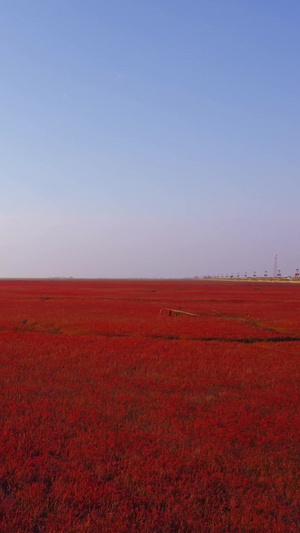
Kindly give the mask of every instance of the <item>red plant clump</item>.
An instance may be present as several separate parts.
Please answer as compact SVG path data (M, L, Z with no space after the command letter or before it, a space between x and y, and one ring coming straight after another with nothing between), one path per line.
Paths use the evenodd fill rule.
M300 285L287 283L174 281L50 281L0 281L0 399L1 403L0 422L0 531L7 533L147 532L151 533L298 532L299 492L297 488L299 433L298 429L300 326ZM169 313L169 308L194 313L198 316Z

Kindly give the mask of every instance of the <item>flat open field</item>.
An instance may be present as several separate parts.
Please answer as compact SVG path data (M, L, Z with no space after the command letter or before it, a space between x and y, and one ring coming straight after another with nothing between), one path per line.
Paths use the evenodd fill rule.
M4 533L95 533L154 533L231 532L298 532L299 494L297 476L299 469L299 368L300 340L300 286L296 284L186 281L0 281L0 531ZM176 314L162 308L180 309L197 315Z

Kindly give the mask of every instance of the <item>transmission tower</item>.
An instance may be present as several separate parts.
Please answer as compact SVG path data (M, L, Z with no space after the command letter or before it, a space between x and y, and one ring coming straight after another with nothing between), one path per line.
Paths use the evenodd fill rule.
M277 267L277 254L275 254L274 261L274 277L277 277L278 272Z

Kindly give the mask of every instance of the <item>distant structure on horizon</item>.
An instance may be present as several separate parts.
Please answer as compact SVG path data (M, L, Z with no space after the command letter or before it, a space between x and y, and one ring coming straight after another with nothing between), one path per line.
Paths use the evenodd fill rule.
M300 281L300 268L295 268L295 275L284 275L281 269L278 269L278 256L276 253L274 256L274 267L273 276L266 268L261 275L257 270L253 271L253 274L248 275L247 271L244 272L244 275L242 272L238 272L234 275L233 271L230 275L229 273L223 274L225 273L214 275L205 275L201 278L224 279L233 279L231 280L240 279L255 279L259 280L263 279L267 280L267 278L272 279L273 277L277 279L282 279L286 280L293 279ZM200 279L198 275L193 279Z

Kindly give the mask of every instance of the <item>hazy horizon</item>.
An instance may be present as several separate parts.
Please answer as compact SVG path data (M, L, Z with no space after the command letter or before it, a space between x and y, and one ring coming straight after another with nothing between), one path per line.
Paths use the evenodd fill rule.
M298 216L300 201L299 169L300 105L299 100L300 4L296 1L261 2L183 1L140 3L134 0L44 2L13 0L3 0L0 10L2 83L0 87L1 103L1 152L0 239L1 245L0 278L180 278L209 275L254 274L273 274L274 255L278 253L278 267L284 275L293 275L300 266L300 248Z

